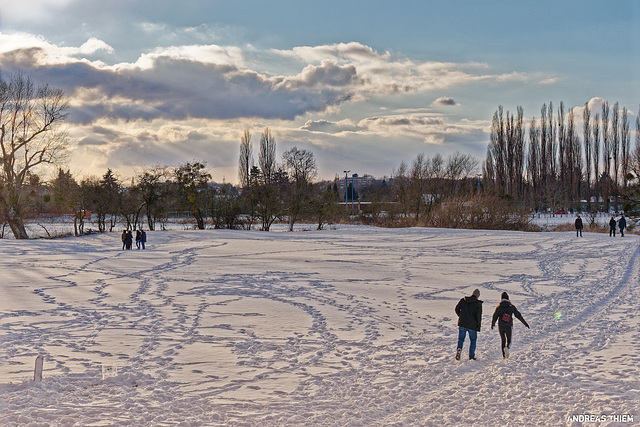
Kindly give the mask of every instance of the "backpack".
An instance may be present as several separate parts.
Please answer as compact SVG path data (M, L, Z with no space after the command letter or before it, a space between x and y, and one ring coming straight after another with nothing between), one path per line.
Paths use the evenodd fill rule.
M512 318L512 317L511 313L505 313L501 316L501 320L506 323L507 323L511 322Z

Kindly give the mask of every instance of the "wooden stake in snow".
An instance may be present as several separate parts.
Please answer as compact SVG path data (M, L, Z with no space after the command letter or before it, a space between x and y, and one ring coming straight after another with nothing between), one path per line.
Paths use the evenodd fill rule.
M42 381L43 365L44 358L42 355L38 355L35 362L34 377L34 381Z

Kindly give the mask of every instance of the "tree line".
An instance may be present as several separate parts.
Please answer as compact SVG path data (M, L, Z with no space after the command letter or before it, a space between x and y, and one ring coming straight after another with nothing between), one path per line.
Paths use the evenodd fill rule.
M17 239L29 238L24 221L48 217L72 216L73 234L80 235L89 231L108 232L120 227L154 230L165 227L169 220L186 215L195 228L257 228L268 231L275 221L286 222L290 231L299 222L313 223L320 229L332 222L353 221L384 226L433 226L444 227L522 229L527 227L527 212L518 201L528 201L531 206L539 207L555 205L590 194L613 194L639 172L638 150L629 151L628 110L608 107L585 122L585 141L581 146L572 111L565 115L563 103L554 119L552 105L543 107L541 121L532 120L526 136L522 108L514 115L499 108L494 117L487 158L480 176L477 161L468 154L456 153L449 156L418 154L410 164L402 162L389 178L378 179L356 189L353 178L348 183L337 176L331 181L318 181L316 159L311 151L293 146L277 157L276 137L268 127L260 134L255 152L250 130L244 130L240 139L238 165L238 186L213 183L205 162L196 160L175 167L161 166L146 168L129 179L120 178L110 168L101 176L78 179L61 167L64 151L70 143L62 127L68 111L68 102L60 90L34 84L28 77L19 74L8 80L0 79L0 216L2 237L7 226ZM41 176L44 165L57 166L55 177L45 182ZM591 117L587 105L584 117ZM358 202L358 210L349 208ZM585 163L582 153L589 153Z
M516 200L533 209L554 211L559 208L595 210L607 210L611 204L617 211L619 204L627 203L628 208L635 204L633 193L637 190L640 173L640 115L636 117L635 145L631 147L631 138L629 112L626 107L620 108L618 101L612 106L606 100L598 110L592 111L587 102L582 109L582 128L576 125L575 109L567 110L562 101L555 112L551 102L542 106L539 119L534 117L525 125L523 108L518 106L514 115L499 106L493 117L487 154L483 169L483 184L488 191Z

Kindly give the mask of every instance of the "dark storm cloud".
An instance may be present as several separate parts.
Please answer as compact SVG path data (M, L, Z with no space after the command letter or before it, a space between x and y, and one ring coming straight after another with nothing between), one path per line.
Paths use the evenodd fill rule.
M79 62L38 66L39 59L46 54L38 48L8 52L0 56L0 69L11 71L21 70L31 76L34 80L62 88L73 100L70 121L86 124L103 117L128 120L173 119L197 118L226 119L248 117L289 120L308 112L317 112L349 100L360 81L353 66L342 66L329 62L316 66L307 66L299 75L271 77L233 65L205 63L187 59L162 56L154 58L149 67L125 67L99 68L87 62Z

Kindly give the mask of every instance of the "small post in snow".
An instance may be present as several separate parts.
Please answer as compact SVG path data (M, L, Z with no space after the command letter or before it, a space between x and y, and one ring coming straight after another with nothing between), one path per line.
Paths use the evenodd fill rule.
M102 364L101 369L102 367L102 380L104 380L109 377L114 377L118 375L118 367L115 365L110 365Z
M38 355L35 362L34 377L34 381L42 381L43 368L43 364L44 358L42 355Z

